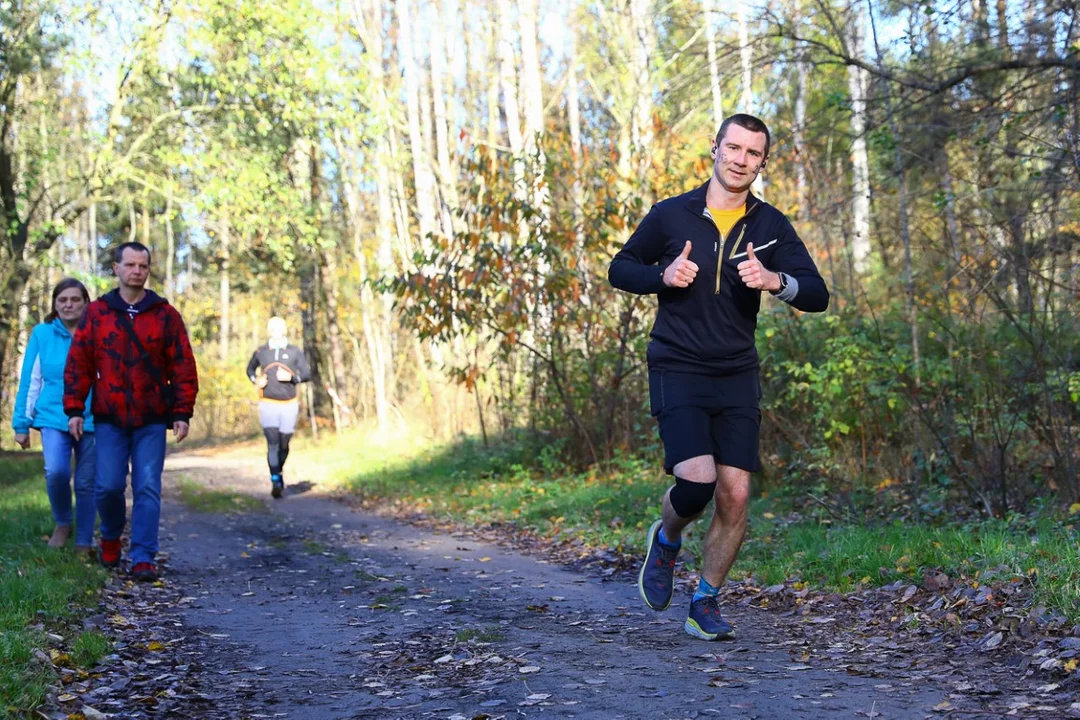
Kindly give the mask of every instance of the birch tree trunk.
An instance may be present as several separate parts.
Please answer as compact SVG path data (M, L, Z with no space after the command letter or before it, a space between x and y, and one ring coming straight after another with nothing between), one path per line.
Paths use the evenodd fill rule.
M796 190L798 202L798 209L797 218L801 221L806 221L809 208L807 185L807 168L808 156L805 145L806 111L809 88L809 65L804 55L800 57L796 64L797 78L797 93L794 110L795 116L794 121L793 135L796 157L795 171L796 175Z
M429 48L431 63L431 89L435 143L435 154L437 161L436 183L438 190L438 199L439 217L443 234L449 237L455 233L454 212L459 205L456 183L456 171L451 162L449 125L448 121L446 84L453 85L453 79L447 75L447 58L445 51L443 24L439 19L427 26L431 36ZM442 12L436 12L437 15L446 15ZM443 2L444 7L450 3Z
M224 363L229 358L230 319L230 250L231 234L229 210L227 205L222 207L219 223L219 231L220 241L219 250L221 260L219 282L220 325L219 330L219 359Z
M89 250L90 254L91 273L95 276L100 275L98 240L96 202L90 202L88 210L88 225L90 244Z
M712 103L714 134L719 127L723 120L723 101L720 75L718 65L716 36L718 20L715 6L716 0L704 0L703 5L705 29L707 46L707 55Z
M165 291L171 298L175 293L175 284L173 275L174 271L175 243L172 221L172 188L170 183L168 190L166 200L166 208L164 218L166 241L165 280Z
M435 207L435 184L425 147L421 124L420 91L421 81L419 68L415 58L413 43L414 34L411 10L411 0L395 0L398 22L398 54L404 75L408 133L414 179L416 215L419 227L421 246L427 248L428 237L437 230Z
M581 261L585 261L584 244L584 209L585 201L582 181L583 169L579 83L577 72L578 63L576 31L570 31L568 38L568 73L566 90L567 102L567 112L571 144L574 177L572 188L572 195L575 238Z
M852 210L853 224L851 238L852 262L855 272L861 274L868 269L871 252L870 231L870 201L869 166L866 142L867 122L867 93L868 81L866 71L853 65L848 65L848 83L852 106L851 130L852 136L851 154L852 172ZM850 29L850 50L856 57L865 58L865 10L862 3L857 3Z
M502 105L506 120L507 137L514 162L515 193L521 197L525 186L525 167L521 157L524 148L518 91L517 64L514 47L514 32L511 15L512 9L510 0L497 0L498 30L499 76L503 100Z
M751 44L749 37L749 29L746 15L747 7L745 3L736 2L739 39L741 82L740 112L755 114L755 104L752 83L752 65L753 61ZM752 191L759 197L764 197L764 184L763 175L759 173L752 185Z
M489 23L484 25L487 48L487 56L490 61L488 67L488 78L486 99L487 119L487 144L493 154L499 149L502 135L500 119L501 65L501 50L498 17L498 8L491 11L494 15Z
M653 86L651 74L651 61L656 48L656 35L653 23L655 12L652 0L630 0L631 25L635 41L631 56L631 64L636 94L631 125L631 139L637 162L637 173L640 177L649 165L653 136Z
M741 77L740 112L754 114L754 99L752 85L752 51L750 43L748 25L746 17L746 5L740 1L736 3L739 44Z
M524 95L525 122L524 139L524 152L530 165L531 175L532 203L542 216L544 225L548 222L550 199L545 177L546 169L546 160L541 141L545 130L543 112L543 90L537 43L537 0L519 0L520 26L522 57L522 88Z

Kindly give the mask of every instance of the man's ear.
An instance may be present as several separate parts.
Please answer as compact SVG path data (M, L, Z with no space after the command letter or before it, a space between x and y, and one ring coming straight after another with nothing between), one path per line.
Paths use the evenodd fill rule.
M712 145L710 152L710 156L715 160L716 156L718 150L718 146L714 142Z

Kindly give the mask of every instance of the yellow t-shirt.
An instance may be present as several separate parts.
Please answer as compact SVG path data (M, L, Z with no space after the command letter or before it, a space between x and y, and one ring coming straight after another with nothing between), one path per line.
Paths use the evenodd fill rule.
M733 210L724 210L707 208L719 230L722 238L726 238L732 228L745 213L745 204Z

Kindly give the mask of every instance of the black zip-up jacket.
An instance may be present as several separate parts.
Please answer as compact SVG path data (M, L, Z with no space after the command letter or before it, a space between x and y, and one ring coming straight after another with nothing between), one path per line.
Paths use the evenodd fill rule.
M728 375L758 367L759 359L754 343L761 291L745 287L736 267L747 258L746 245L753 243L755 255L767 270L785 274L788 287L776 296L804 312L824 312L829 304L829 292L806 248L783 212L749 194L745 214L723 239L706 206L707 183L690 192L661 201L653 207L609 265L609 282L616 288L638 294L657 294L659 306L647 353L648 368L717 376ZM700 268L693 282L688 288L668 288L662 281L663 270L683 251L687 239L693 243L689 257Z
M297 384L310 381L311 371L303 351L295 345L289 344L282 348L273 349L267 343L255 351L247 367L247 376L253 383L257 378L256 371L260 366L268 378L267 385L260 390L260 399L281 402L293 402L297 396ZM292 373L292 381L282 382L277 379L276 369L282 365Z

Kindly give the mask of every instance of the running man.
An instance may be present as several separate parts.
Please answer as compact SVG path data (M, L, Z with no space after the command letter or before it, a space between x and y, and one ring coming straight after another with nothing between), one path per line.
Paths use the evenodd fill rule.
M289 443L295 428L299 412L297 384L310 381L310 368L302 350L286 341L287 327L285 320L275 316L270 319L267 326L269 337L268 343L258 348L252 356L247 367L247 377L259 390L259 417L268 445L267 458L270 472L273 498L281 498L284 490L283 467L289 453Z
M713 171L708 182L689 192L657 203L614 258L608 272L612 286L632 293L658 295L658 310L647 352L651 413L656 417L665 454L664 469L676 480L664 495L662 515L648 530L645 559L639 575L639 590L648 607L665 611L672 601L674 567L681 543L681 533L716 498L711 523L705 537L703 570L684 627L690 635L707 640L733 637L734 629L722 617L717 597L740 548L745 532L751 472L759 471L758 442L760 419L759 357L755 347L756 322L762 290L804 312L823 312L828 308L829 292L806 248L784 214L750 193L751 186L768 161L771 134L757 117L737 113L723 122L712 144Z

